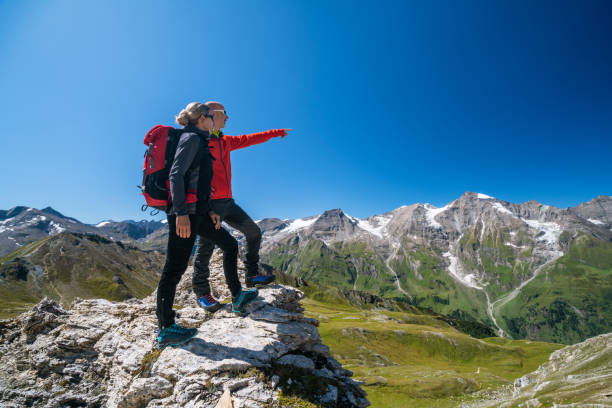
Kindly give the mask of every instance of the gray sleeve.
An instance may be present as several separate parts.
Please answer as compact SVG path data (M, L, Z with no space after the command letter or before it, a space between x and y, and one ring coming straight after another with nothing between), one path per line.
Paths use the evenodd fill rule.
M170 189L172 200L172 213L176 215L188 215L188 210L186 201L185 182L185 175L192 163L198 151L199 143L199 138L197 134L191 133L186 133L180 136L176 152L169 174Z

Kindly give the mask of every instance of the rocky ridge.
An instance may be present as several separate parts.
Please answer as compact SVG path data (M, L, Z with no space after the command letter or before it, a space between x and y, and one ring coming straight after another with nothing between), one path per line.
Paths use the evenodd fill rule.
M475 395L476 402L463 405L462 408L507 407L547 407L551 406L559 408L566 407L612 407L612 332L591 338L583 342L560 349L551 354L548 362L544 363L535 371L515 380L513 384L497 390L486 390Z
M185 346L156 350L155 293L143 300L131 299L124 302L111 302L99 299L76 299L68 310L50 299L43 300L31 310L13 319L0 321L0 365L5 368L0 372L0 404L4 407L53 407L57 406L118 407L215 407L225 390L230 390L234 407L280 407L283 398L300 398L329 407L365 407L369 405L361 388L331 355L328 347L321 343L316 320L304 317L299 301L303 295L299 290L281 284L261 289L259 298L248 306L246 317L234 316L227 305L212 316L196 307L191 289L191 270L188 270L179 285L175 302L180 324L200 329L198 335ZM223 277L220 257L216 254L211 263L211 285L216 296L222 299L229 296Z

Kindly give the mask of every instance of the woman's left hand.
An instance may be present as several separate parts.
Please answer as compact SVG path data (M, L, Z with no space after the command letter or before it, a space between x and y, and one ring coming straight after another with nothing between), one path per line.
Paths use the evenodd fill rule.
M209 215L214 225L215 229L217 229L217 230L221 228L221 220L219 215L212 211L209 211L208 215Z

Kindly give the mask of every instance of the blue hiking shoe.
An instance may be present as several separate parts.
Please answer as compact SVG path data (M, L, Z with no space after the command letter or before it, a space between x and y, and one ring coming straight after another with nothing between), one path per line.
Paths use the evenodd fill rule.
M258 274L254 276L247 276L245 279L247 288L254 287L259 287L267 285L275 281L275 276L273 275L266 275Z
M210 312L213 313L220 309L223 305L214 298L210 293L206 295L198 298L197 301L198 305L205 310Z
M259 290L255 289L241 290L239 296L232 301L232 312L241 314L244 313L244 307L258 296L258 291Z
M185 328L175 323L168 327L167 327L160 331L157 338L158 342L158 348L162 349L168 346L175 347L186 343L194 337L198 332L198 330L194 328Z

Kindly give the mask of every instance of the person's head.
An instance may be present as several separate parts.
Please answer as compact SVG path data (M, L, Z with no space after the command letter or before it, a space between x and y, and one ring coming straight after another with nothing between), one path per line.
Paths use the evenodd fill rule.
M192 125L202 130L210 131L214 126L212 113L207 105L199 102L191 102L174 118L179 125L184 126Z
M214 124L213 129L218 130L224 128L229 117L224 107L221 103L214 101L209 101L204 104L209 108L211 113L214 117Z

